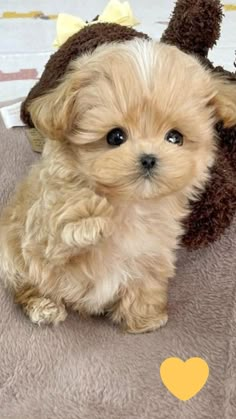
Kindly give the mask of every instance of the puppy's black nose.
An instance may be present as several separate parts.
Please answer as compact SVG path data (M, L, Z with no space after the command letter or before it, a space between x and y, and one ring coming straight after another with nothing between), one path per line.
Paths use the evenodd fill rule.
M145 154L141 156L140 160L142 165L145 170L145 171L149 171L153 169L156 165L157 163L157 159L154 155L150 154Z

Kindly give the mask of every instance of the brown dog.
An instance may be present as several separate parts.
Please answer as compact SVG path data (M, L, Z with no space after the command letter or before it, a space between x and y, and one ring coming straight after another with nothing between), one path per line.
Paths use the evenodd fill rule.
M108 313L112 319L134 333L154 330L167 322L166 308L168 279L174 275L176 249L183 230L181 222L188 212L189 198L197 198L197 194L204 186L214 161L215 147L214 123L221 119L229 126L236 123L236 88L204 69L196 59L173 47L152 41L135 40L101 46L92 53L77 59L70 66L70 70L58 86L47 94L32 101L30 111L35 126L48 138L41 161L34 166L10 205L4 211L0 221L0 263L6 282L14 291L17 300L34 323L58 323L66 318L66 305L82 313L95 314Z

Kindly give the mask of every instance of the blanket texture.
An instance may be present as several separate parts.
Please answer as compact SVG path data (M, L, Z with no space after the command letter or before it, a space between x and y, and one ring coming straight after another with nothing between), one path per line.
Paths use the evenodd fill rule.
M0 419L190 419L232 419L236 417L236 238L236 219L222 239L203 251L188 252L184 249L179 252L178 268L175 279L171 281L169 295L169 321L166 327L153 333L135 336L124 334L104 318L81 319L78 315L71 313L65 322L56 328L50 327L36 327L24 316L19 307L14 306L11 295L4 289L0 278ZM30 165L38 156L32 152L22 128L6 130L0 120L0 206L4 205L21 177L25 175ZM197 356L206 360L210 369L210 375L204 388L193 398L187 402L179 401L171 395L161 382L159 370L162 362L167 358L174 356L184 360Z

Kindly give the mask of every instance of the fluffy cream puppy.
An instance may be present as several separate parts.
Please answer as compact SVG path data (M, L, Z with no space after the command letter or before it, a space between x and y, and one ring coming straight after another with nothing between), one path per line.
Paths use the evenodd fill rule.
M126 330L135 333L157 329L167 322L167 285L175 270L176 249L183 230L181 222L188 213L188 201L202 189L209 175L209 169L214 162L215 146L214 123L221 118L229 126L236 123L236 88L204 69L196 59L170 46L147 40L134 40L124 43L114 43L97 48L94 52L74 61L64 77L55 89L31 102L29 109L35 126L48 138L42 158L32 169L10 204L3 212L0 223L0 264L6 284L12 288L15 298L34 323L57 323L65 319L67 306L83 314L108 314L114 322L121 324Z

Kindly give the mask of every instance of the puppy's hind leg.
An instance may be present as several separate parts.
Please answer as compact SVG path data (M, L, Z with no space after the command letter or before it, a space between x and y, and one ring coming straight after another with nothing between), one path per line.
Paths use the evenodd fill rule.
M18 290L15 295L15 303L22 305L23 310L33 323L40 325L47 324L51 324L56 325L61 322L65 320L67 313L63 303L57 304L49 298L41 294L37 287L32 284L27 284Z
M118 301L114 305L109 308L108 313L113 322L121 325L124 330L130 333L142 333L156 330L167 323L168 318L166 309L167 299L167 281L159 282L145 278L145 281L141 282L133 280L122 289L120 291L120 295Z

